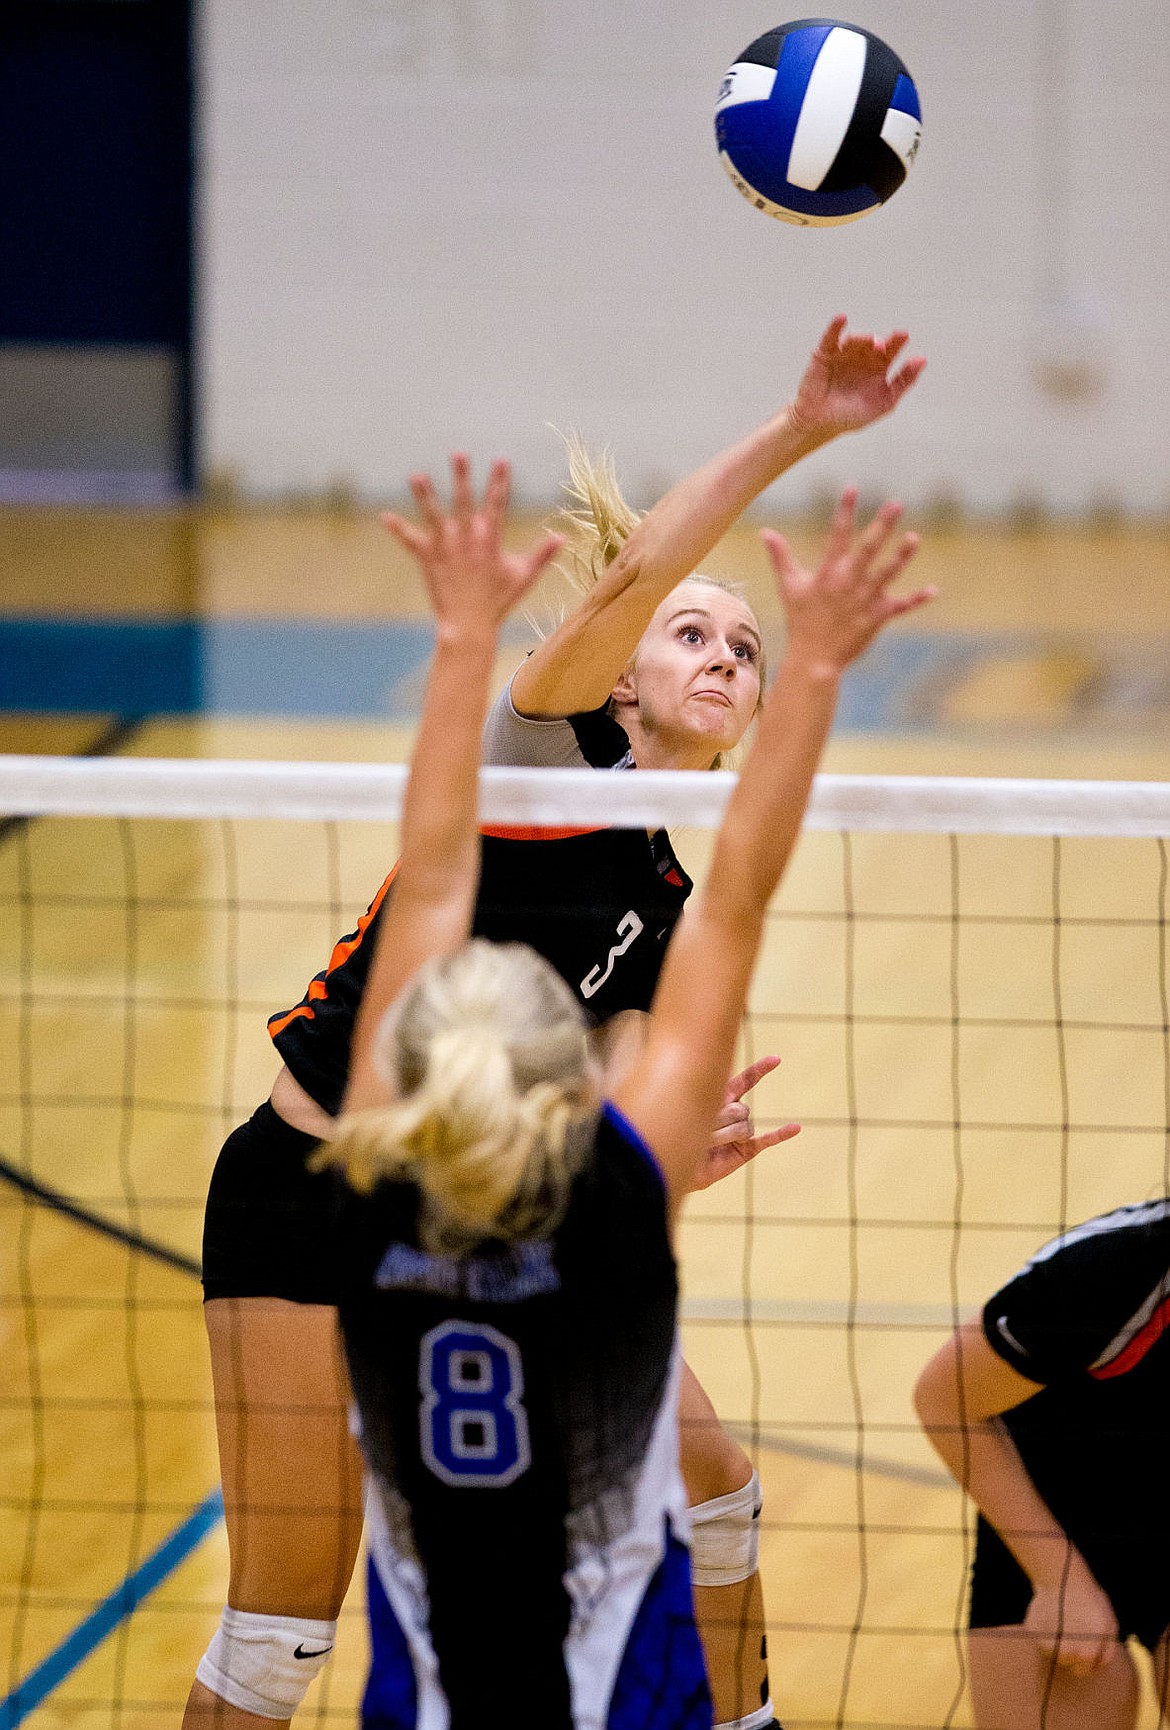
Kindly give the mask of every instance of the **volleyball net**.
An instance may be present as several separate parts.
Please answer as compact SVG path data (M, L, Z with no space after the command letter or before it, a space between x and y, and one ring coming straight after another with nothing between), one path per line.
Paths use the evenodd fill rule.
M1167 956L1169 789L1160 785L821 777L794 863L773 907L742 1036L744 1061L775 1051L784 1062L755 1092L758 1124L800 1120L804 1133L691 1201L681 1241L685 1352L724 1421L758 1461L765 1494L762 1553L773 1689L788 1730L966 1724L960 1639L972 1513L922 1438L910 1402L916 1374L949 1332L1059 1229L1119 1205L1170 1193L1170 1019ZM201 1221L209 1174L223 1136L267 1095L277 1066L265 1019L299 1000L343 932L352 930L393 862L404 769L367 766L0 758L3 1047L9 1057L0 1096L5 1511L17 1536L3 1590L8 1633L0 1724L173 1724L227 1591L213 1418L198 1282ZM733 779L726 775L563 773L485 769L482 818L493 825L667 827L697 880ZM297 1721L351 1722L365 1664L358 1588L333 1661Z

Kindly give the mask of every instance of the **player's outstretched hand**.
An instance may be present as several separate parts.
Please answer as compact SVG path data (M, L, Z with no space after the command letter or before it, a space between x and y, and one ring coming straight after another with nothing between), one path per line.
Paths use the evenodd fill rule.
M755 1132L750 1109L743 1099L763 1078L778 1067L781 1060L778 1056L770 1055L759 1059L730 1080L706 1158L700 1166L691 1188L696 1191L704 1189L741 1168L762 1152L799 1134L801 1125L789 1123L762 1135Z
M847 318L840 314L830 322L811 357L789 413L794 424L808 434L823 441L844 432L861 429L890 412L915 383L927 363L920 355L906 360L892 373L892 366L908 342L908 332L898 329L881 341L875 336L846 333Z
M916 553L919 543L916 534L896 534L902 506L888 501L862 531L855 532L857 490L847 488L837 508L822 562L814 572L801 567L784 537L772 530L762 531L787 617L786 659L797 659L821 672L840 673L857 657L886 623L932 600L938 591L932 586L897 595L889 591Z
M493 463L481 500L477 502L472 486L470 459L463 453L451 455L452 505L449 513L440 506L430 475L414 474L409 479L421 522L415 524L393 512L383 515L383 524L419 565L439 629L495 628L525 594L564 544L564 536L546 534L528 553L514 554L504 550L502 539L511 486L510 463L501 459Z
M1093 1578L1087 1566L1072 1567L1058 1585L1037 1585L1024 1620L1024 1628L1037 1642L1042 1652L1077 1675L1088 1676L1101 1668L1108 1660L1118 1640L1118 1622L1109 1598Z

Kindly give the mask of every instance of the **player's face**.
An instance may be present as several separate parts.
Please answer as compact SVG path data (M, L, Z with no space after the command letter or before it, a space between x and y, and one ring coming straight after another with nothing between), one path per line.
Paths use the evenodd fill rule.
M658 608L640 642L634 658L615 691L619 713L626 702L636 704L640 730L680 766L706 767L718 752L731 748L741 739L756 710L760 695L761 638L754 616L744 601L714 586L690 578L678 586Z

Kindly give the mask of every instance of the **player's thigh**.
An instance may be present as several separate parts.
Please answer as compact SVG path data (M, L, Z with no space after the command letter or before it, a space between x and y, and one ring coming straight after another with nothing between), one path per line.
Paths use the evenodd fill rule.
M1076 1676L1068 1667L1055 1663L1021 1625L972 1629L967 1636L969 1680L976 1730L1135 1730L1139 1695L1136 1670L1127 1648L1118 1643L1101 1669L1088 1676Z
M351 1577L361 1531L361 1462L348 1426L348 1385L332 1306L265 1298L216 1298L205 1304L231 1561L230 1603L237 1609L320 1618L335 1617Z
M752 1476L752 1462L741 1446L727 1434L711 1402L689 1366L684 1365L679 1398L680 1461L689 1501L693 1507L742 1488Z

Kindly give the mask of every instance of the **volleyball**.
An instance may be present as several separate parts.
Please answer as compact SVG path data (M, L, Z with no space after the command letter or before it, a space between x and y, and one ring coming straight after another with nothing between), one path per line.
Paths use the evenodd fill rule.
M885 203L902 184L918 150L922 127L919 96L906 66L884 41L858 26L827 19L806 19L782 25L757 38L740 54L723 79L716 107L716 138L722 162L736 187L755 207L786 222L808 226L842 225Z

